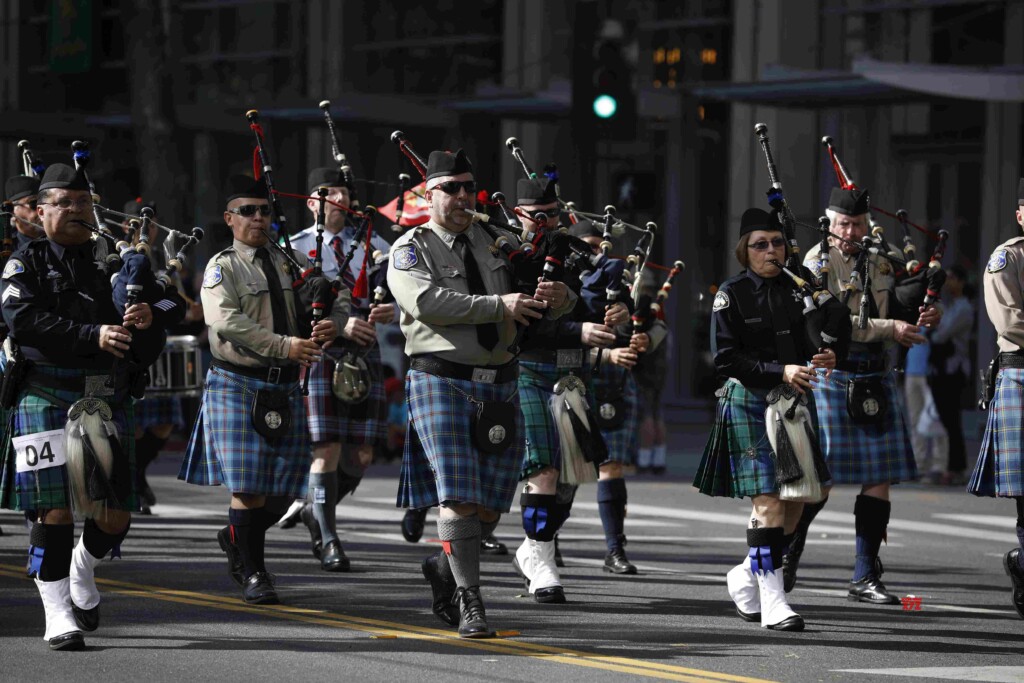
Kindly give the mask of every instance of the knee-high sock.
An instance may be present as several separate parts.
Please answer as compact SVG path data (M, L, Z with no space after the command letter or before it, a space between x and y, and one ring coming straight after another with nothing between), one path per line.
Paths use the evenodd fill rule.
M437 523L439 539L442 541L451 571L459 587L479 586L479 563L481 534L482 528L478 517L474 515L469 517L439 518Z
M523 527L527 537L534 540L546 542L553 540L555 535L570 515L571 504L559 503L557 494L536 494L524 493L520 497Z
M150 463L155 460L167 442L168 438L161 438L152 433L149 429L146 429L143 434L136 442L136 468L138 473L143 474Z
M493 534L500 521L500 514L498 518L491 522L480 522L481 532L481 540ZM452 571L450 566L448 553L441 552L438 562L438 569L445 575L451 575ZM424 513L427 511L424 508Z
M30 531L29 567L28 576L34 576L43 582L53 582L69 577L74 543L74 524L49 525L36 522Z
M321 473L311 473L309 481L309 498L313 515L320 527L324 547L332 540L337 540L336 523L336 506L338 501L339 479L337 471Z
M1024 497L1016 497L1017 516L1016 529L1017 535L1022 552L1018 555L1019 565L1021 569L1024 569Z
M782 558L785 535L782 527L769 527L767 528L747 529L747 537L749 549L750 569L753 574L774 572L782 569Z
M856 500L854 509L856 533L856 561L853 580L858 581L875 572L875 563L889 521L891 506L889 501L864 495L859 495Z
M624 532L624 522L627 499L627 493L625 480L620 478L598 480L597 497L600 516L604 530L608 551L611 552L622 547L625 539Z
M240 552L244 567L243 575L247 578L258 571L265 571L264 553L266 528L262 523L262 508L258 509L229 509L229 518L231 526L232 538Z
M809 527L820 511L824 508L828 501L828 497L817 503L809 503L804 505L802 513L796 528L788 545L787 553L792 552L796 554L802 553L806 540Z

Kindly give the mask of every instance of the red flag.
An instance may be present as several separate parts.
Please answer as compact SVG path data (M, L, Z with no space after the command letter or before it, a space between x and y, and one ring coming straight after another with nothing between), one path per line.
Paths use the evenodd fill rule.
M424 224L430 220L429 208L423 195L425 191L425 180L405 193L402 215L396 223L403 227L412 227ZM399 199L397 196L384 206L378 208L378 212L394 223Z

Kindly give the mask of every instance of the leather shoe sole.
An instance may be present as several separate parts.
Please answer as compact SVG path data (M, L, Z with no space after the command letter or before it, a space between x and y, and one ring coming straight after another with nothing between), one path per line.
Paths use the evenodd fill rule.
M742 611L737 607L735 610L738 616L745 621L750 622L761 622L761 613L747 613Z
M73 651L79 651L85 648L84 638L80 632L73 632L49 639L48 643L51 650Z
M803 619L798 615L794 615L777 624L767 626L768 630L785 631L803 631L805 627Z
M90 632L95 631L98 627L100 618L99 611L99 605L87 610L78 607L72 603L72 609L76 623L83 631Z

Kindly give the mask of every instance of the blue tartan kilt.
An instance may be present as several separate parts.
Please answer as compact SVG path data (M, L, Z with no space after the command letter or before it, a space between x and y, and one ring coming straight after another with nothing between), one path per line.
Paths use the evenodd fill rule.
M635 461L639 445L639 400L636 385L632 371L609 364L603 364L593 378L593 390L590 394L590 406L596 416L601 397L615 398L621 395L625 402L626 418L621 426L614 430L601 430L609 452L608 461L628 465Z
M524 421L521 413L516 382L489 384L440 377L411 369L406 376L406 392L409 418L397 500L398 507L415 508L431 507L447 501L478 504L495 511L508 512L514 499L524 453ZM453 387L481 401L510 401L516 405L516 438L513 445L501 454L480 453L473 443L471 423L476 407Z
M39 396L21 390L13 410L3 411L4 431L1 448L4 455L0 472L0 508L28 512L71 507L70 482L66 466L58 466L20 473L16 473L16 456L12 441L13 437L29 435L64 428L67 422L67 409L56 405ZM115 463L110 482L115 490L125 492L119 501L108 506L114 509L136 512L139 508L135 490L134 426L132 402L126 390L122 390L113 396L100 398L112 408L112 420L116 426L123 456L127 458L127 463ZM51 377L70 379L98 373L94 370L72 369L38 364L33 367L33 372ZM80 392L46 388L42 390L63 402L72 403L84 397Z
M137 428L144 429L151 426L166 425L172 425L177 429L184 429L185 421L181 397L149 394L141 401L134 402L135 422Z
M192 484L211 486L223 484L233 493L301 498L306 495L311 457L311 446L307 429L305 406L298 381L291 385L273 384L211 366L207 373L202 402L179 473L178 478ZM258 434L252 425L251 412L256 390L290 390L289 405L292 414L289 433L272 441Z
M986 427L978 459L967 490L974 495L1008 497L1024 496L1024 369L1009 368L998 371L994 396L989 406Z
M384 388L383 366L379 349L376 345L367 354L365 360L372 380L368 397L362 403L354 405L345 404L334 396L332 389L332 379L337 360L341 358L347 350L358 350L357 347L332 347L325 352L323 360L312 367L306 404L310 436L313 443L339 442L351 444L385 445L387 440L387 406Z
M889 407L886 418L878 425L856 423L848 414L846 392L850 377L865 377L873 375L834 370L830 378L826 380L823 370L818 370L819 380L814 390L823 452L833 478L833 484L860 484L895 483L917 479L918 473L903 414L902 401L897 391L894 372L886 372L883 382Z

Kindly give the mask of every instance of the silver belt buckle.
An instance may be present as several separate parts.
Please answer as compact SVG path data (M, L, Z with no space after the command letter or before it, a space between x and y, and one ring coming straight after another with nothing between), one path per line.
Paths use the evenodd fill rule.
M578 368L582 366L583 362L583 349L558 349L556 352L556 367L559 369Z
M496 369L480 368L473 368L472 381L491 384L495 382L498 372Z
M108 384L109 375L90 375L85 377L84 388L85 395L97 397L106 396L113 396L115 392L114 387L112 383Z
M275 366L268 369L267 377L266 381L270 383L279 383L281 368Z

